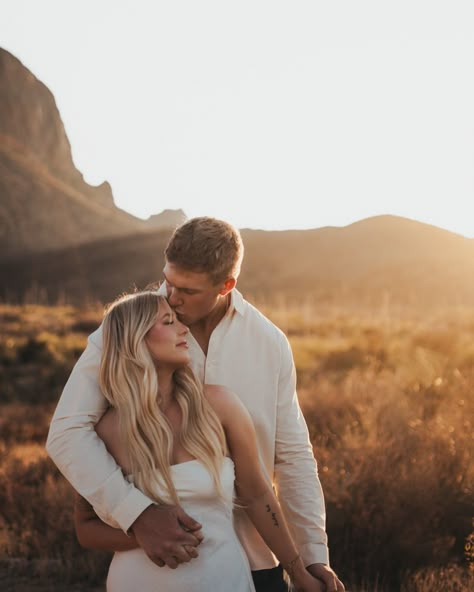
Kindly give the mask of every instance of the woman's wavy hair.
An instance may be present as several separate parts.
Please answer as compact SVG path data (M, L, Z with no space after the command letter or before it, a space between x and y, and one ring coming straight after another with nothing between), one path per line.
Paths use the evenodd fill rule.
M100 368L100 386L110 405L118 411L120 437L126 447L135 484L149 497L159 503L179 503L171 475L173 436L170 424L160 407L159 386L154 362L146 344L145 337L157 320L160 305L165 299L154 291L147 290L121 296L107 308L103 322L103 350ZM220 421L204 395L202 385L196 380L190 367L184 367L174 372L174 395L182 414L181 443L188 453L198 460L210 471L218 493L222 494L219 476L226 449L225 435Z

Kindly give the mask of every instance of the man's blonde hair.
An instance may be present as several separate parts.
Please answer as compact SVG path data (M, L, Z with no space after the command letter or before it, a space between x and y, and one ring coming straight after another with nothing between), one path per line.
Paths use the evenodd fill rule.
M236 279L239 274L244 250L242 240L239 231L230 224L224 221L209 217L197 217L191 219L176 229L169 242L165 252L166 260L188 271L207 273L214 284L218 284L232 277Z

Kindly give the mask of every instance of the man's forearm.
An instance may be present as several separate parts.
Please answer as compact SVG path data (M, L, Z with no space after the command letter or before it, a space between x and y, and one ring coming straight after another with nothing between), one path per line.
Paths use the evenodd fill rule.
M114 528L106 524L97 517L88 520L76 525L76 535L78 540L82 547L89 549L103 550L114 552L127 551L138 547L138 543L133 535L128 536L120 529Z
M293 466L275 466L275 479L278 492L278 497L287 521L290 525L300 552L306 566L315 563L329 564L329 558L325 525L326 514L323 493L314 462L310 463L308 458L307 462L297 463Z
M87 347L74 368L60 398L51 423L46 446L49 455L69 482L95 508L101 519L114 526L119 525L125 532L151 502L148 498L125 479L120 468L107 450L102 440L97 436L94 427L107 408L107 402L99 389L98 380L101 350L97 343L101 342L101 336L96 334L96 343L90 338Z
M306 566L315 563L328 563L327 536L325 530L325 507L323 493L306 424L299 405L296 393L296 376L293 360L287 340L281 342L281 366L279 380L278 408L275 449L275 480L278 491L278 497L287 520L293 533Z
M52 422L47 443L47 451L62 473L71 484L94 508L101 519L112 526L121 528L125 533L139 515L153 502L125 479L121 469L107 450L103 442L97 435L93 427L88 425L85 417L76 416L72 418L56 419Z

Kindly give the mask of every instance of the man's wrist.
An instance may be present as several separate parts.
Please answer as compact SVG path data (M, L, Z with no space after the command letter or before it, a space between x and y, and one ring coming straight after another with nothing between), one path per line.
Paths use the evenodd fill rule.
M135 519L126 532L127 535L135 537L135 529L137 525L137 523L143 515L146 510L151 507L156 505L158 505L153 502L150 502Z
M299 550L302 557L304 563L306 567L317 564L329 565L329 553L327 545L323 542L318 543L314 542L306 543L299 545Z

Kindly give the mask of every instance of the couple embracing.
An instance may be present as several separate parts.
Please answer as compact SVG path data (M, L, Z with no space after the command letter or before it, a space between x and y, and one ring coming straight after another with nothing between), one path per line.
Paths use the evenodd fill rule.
M51 423L47 444L48 453L79 494L74 514L77 536L84 547L115 551L107 579L107 592L276 592L288 590L286 573L294 589L309 592L340 592L345 588L329 566L323 496L308 431L297 400L295 368L287 337L235 290L244 250L239 232L226 222L205 217L191 219L175 231L165 251L164 282L159 291L148 290L119 297L106 311L102 325L90 338L66 385Z

